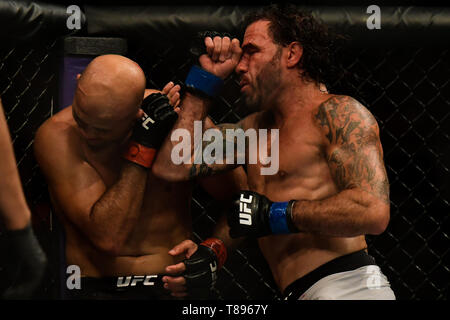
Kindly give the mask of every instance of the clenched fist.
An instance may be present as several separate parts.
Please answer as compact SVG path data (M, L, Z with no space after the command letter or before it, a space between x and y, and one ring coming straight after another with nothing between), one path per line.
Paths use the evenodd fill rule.
M235 38L231 40L230 37L224 36L226 37L215 36L212 38L208 36L203 40L206 47L206 54L200 55L199 62L203 69L222 79L227 78L234 70L240 59L242 53L239 40Z

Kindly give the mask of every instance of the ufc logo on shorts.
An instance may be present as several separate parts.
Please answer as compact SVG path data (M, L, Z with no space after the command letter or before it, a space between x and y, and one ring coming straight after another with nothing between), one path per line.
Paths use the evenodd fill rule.
M251 209L247 206L252 202L253 197L254 196L250 195L249 199L245 198L243 194L241 194L240 201L240 206L239 211L240 211L239 215L240 221L239 219L240 224L247 225L252 225L251 213Z
M149 275L145 276L136 276L118 277L116 287L121 287L136 286L138 282L143 282L144 287L145 286L151 286L155 285L155 282L150 280L153 278L157 278L157 275Z

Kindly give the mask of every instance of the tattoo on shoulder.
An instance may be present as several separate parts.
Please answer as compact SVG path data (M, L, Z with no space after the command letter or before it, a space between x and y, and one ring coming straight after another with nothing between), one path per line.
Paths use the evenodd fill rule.
M347 96L336 96L326 101L320 105L315 116L316 121L324 132L326 138L331 146L327 157L331 172L337 186L341 190L358 187L376 196L389 204L389 184L383 160L383 152L379 137L379 130L376 120L370 112L356 100Z
M377 140L378 138L378 126L376 121L367 109L354 99L347 96L338 96L330 99L321 104L316 115L316 119L319 121L320 125L328 130L326 136L330 143L347 142L349 139L352 133L357 133L360 139L364 138L369 139L373 138ZM364 136L361 131L362 127L370 130L364 130Z

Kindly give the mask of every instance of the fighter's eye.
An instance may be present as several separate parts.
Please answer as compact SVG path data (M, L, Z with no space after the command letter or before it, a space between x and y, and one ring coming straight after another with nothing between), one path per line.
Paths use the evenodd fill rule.
M251 55L257 52L258 50L259 52L258 48L252 45L247 45L244 49L244 53L250 55Z

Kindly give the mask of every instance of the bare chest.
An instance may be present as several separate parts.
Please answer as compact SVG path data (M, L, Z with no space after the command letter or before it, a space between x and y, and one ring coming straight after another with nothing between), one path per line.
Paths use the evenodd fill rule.
M260 156L256 164L252 164L248 165L247 169L249 188L254 191L264 194L274 201L284 201L287 199L320 197L325 192L329 191L332 181L326 160L323 142L319 130L311 123L307 121L303 121L297 125L293 124L286 128L279 130L278 139L278 144L272 140L272 144L269 148L269 161ZM264 169L272 166L272 170L266 170Z

